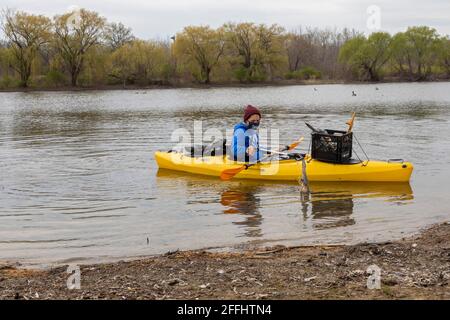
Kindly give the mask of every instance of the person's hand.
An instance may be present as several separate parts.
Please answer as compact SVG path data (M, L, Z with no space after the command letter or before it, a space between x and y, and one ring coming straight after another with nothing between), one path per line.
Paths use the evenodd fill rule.
M252 146L249 146L246 151L249 156L253 156L256 151L256 148Z

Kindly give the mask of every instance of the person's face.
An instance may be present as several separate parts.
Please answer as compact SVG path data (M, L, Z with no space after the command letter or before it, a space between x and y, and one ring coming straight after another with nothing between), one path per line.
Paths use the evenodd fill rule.
M247 124L251 123L258 122L259 124L260 120L260 116L258 114L254 114L250 116L247 120Z

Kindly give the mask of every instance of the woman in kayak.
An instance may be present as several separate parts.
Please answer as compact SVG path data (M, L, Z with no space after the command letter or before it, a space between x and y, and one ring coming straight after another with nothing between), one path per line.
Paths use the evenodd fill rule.
M249 104L244 110L244 114L243 121L235 126L233 136L231 147L231 156L235 161L248 162L256 162L262 158L263 154L259 147L259 136L257 130L259 126L261 118L261 112L255 107Z

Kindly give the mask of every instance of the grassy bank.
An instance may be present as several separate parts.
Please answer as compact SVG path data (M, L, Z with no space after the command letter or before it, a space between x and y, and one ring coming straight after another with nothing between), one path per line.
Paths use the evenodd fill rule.
M361 244L349 246L318 246L289 248L283 247L268 248L260 251L249 251L242 253L213 253L201 251L178 252L135 261L81 266L81 290L68 290L66 286L68 275L65 267L42 271L18 269L8 265L0 266L0 299L223 299L438 299L450 299L450 223L444 223L430 228L416 236L398 241L374 244ZM381 289L367 289L367 269L372 264L381 268Z

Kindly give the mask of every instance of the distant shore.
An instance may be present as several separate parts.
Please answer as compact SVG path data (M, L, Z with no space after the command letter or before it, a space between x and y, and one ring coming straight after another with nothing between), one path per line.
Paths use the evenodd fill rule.
M81 266L81 289L67 290L67 267L60 267L48 270L19 269L12 265L0 265L0 299L278 299L450 299L450 222L430 227L418 235L396 241L380 243L367 243L345 246L320 245L316 246L286 247L281 246L238 253L214 253L202 251L173 252L158 256L132 261ZM369 269L373 270L380 267L380 288L368 288Z
M390 79L390 80L375 82L348 81L340 80L306 80L302 81L296 80L282 80L261 82L249 83L231 82L233 83L224 83L216 82L208 84L187 83L185 84L157 84L144 86L136 85L111 85L81 86L75 87L69 86L47 87L31 87L23 88L19 87L9 88L0 88L0 92L36 92L67 91L79 92L88 91L130 90L170 89L188 88L195 89L228 88L256 88L263 87L307 85L311 86L316 85L339 84L352 84L356 85L369 84L400 83L419 83L400 80L396 80ZM422 83L445 82L450 82L450 80L444 79L435 79L435 80L419 82Z

